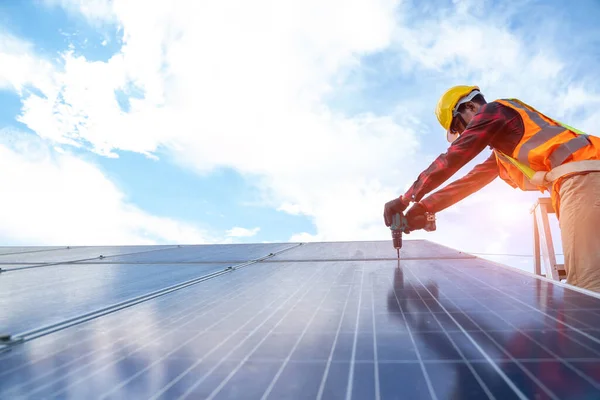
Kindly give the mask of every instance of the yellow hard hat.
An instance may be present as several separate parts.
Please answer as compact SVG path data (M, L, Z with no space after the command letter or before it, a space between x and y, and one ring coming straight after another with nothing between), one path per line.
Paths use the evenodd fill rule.
M469 101L478 94L480 94L479 87L477 86L458 85L449 89L440 97L435 112L438 120L447 133L447 141L452 142L456 139L458 135L450 132L450 127L453 119L456 115L456 110L461 104Z

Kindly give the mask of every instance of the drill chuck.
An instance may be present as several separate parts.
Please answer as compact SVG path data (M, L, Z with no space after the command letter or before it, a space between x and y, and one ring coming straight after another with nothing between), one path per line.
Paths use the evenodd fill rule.
M392 233L393 247L396 249L401 249L402 247L402 231L398 230L393 230Z

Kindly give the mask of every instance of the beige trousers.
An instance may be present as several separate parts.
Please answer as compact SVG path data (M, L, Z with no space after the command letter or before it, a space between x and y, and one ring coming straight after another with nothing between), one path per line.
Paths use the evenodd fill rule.
M591 172L586 174L573 176L564 180L560 188L560 216L559 223L561 234L565 266L567 277L567 283L575 286L600 293L600 172Z

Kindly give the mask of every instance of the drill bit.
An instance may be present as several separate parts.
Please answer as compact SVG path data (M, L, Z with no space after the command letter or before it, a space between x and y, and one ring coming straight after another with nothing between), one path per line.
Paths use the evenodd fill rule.
M400 260L400 250L402 246L402 231L404 230L405 220L404 216L400 213L393 216L393 223L391 227L392 231L392 242L393 246L397 251L397 259Z

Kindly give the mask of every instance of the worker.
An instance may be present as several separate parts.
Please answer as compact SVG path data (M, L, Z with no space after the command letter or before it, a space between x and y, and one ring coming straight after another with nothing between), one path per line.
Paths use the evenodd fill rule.
M438 120L446 132L447 140L451 144L446 153L442 154L421 174L405 194L386 203L384 209L384 220L387 226L391 225L393 215L406 209L412 201L413 205L406 214L410 231L423 228L425 212L436 213L458 202L489 184L498 176L512 187L527 191L531 190L548 191L559 222L568 284L600 293L600 138L586 134L545 115L518 99L502 99L487 103L479 87L462 85L450 88L439 99L435 112ZM493 150L489 158L466 175L426 198L424 196L438 187L488 146Z

